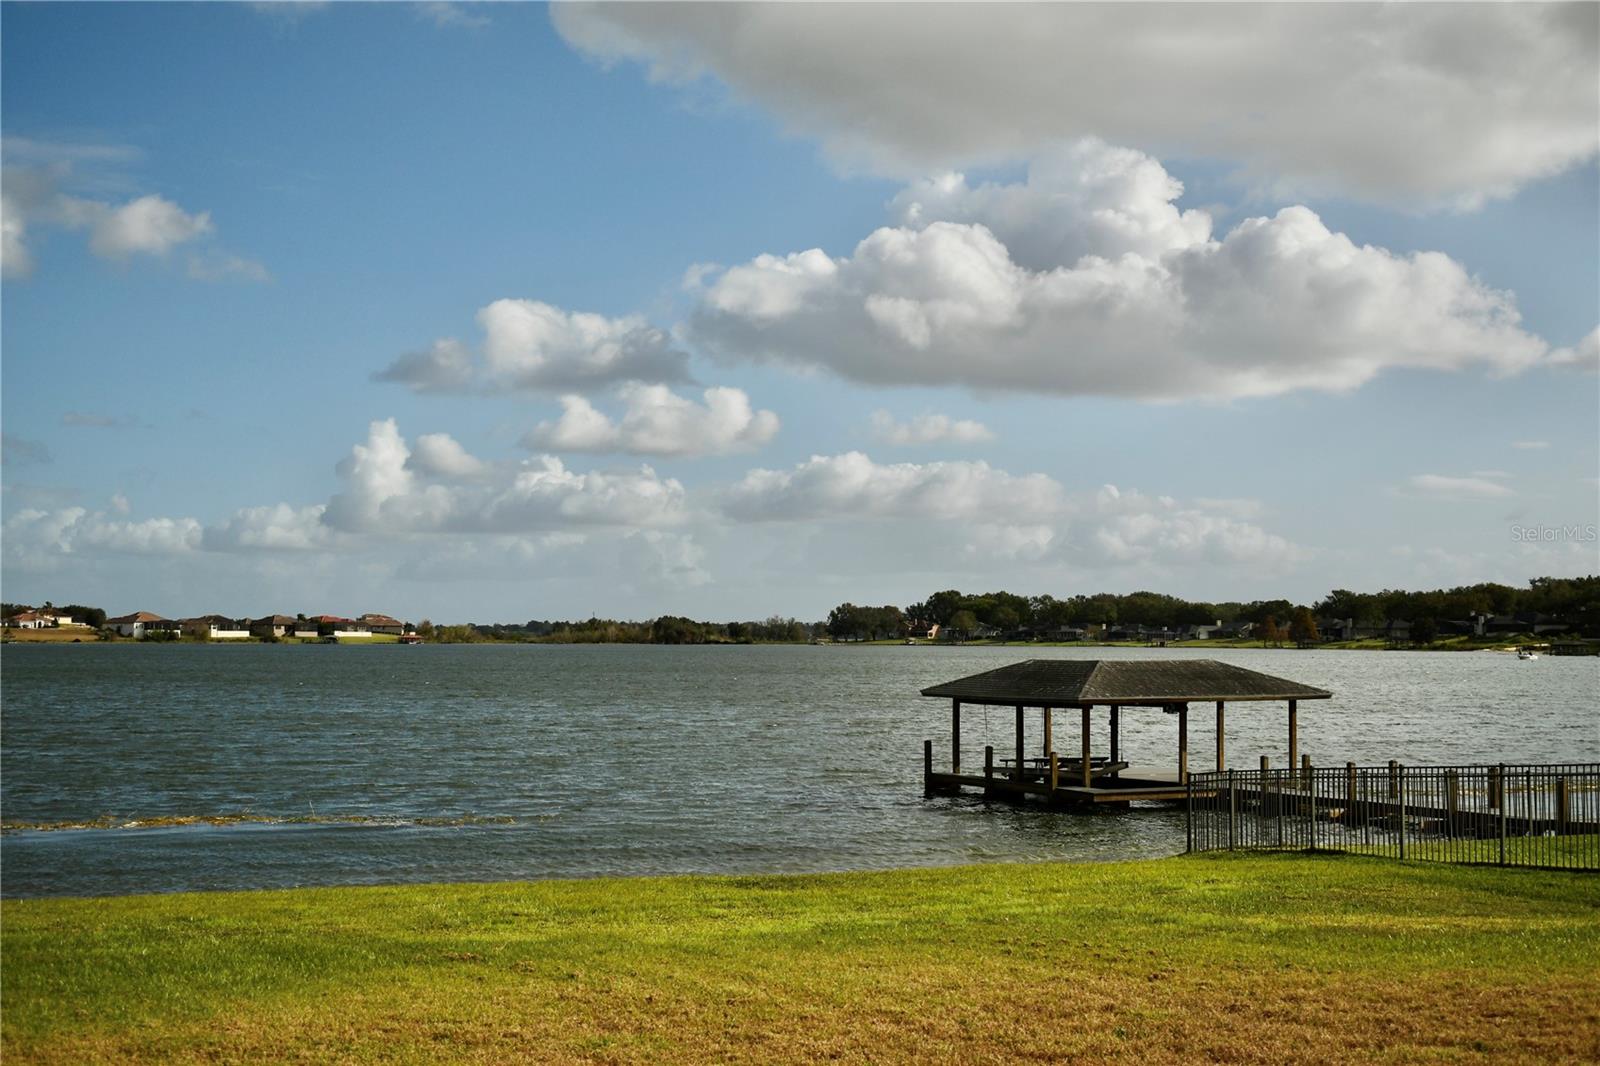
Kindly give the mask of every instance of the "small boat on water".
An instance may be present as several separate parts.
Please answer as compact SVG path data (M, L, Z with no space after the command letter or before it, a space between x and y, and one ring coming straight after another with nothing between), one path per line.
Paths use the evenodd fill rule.
M1519 648L1517 655L1518 660L1531 660L1539 658L1539 653L1533 649L1527 648Z

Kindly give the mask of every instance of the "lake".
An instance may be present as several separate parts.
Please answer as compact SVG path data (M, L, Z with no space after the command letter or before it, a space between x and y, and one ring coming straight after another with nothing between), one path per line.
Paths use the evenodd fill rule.
M825 871L1014 860L1106 860L1171 854L1184 848L1184 813L1169 806L1093 812L1050 812L921 795L922 740L948 759L948 703L918 697L919 688L1024 658L1210 657L1330 689L1335 698L1301 705L1301 747L1316 763L1600 761L1600 658L1548 658L1523 663L1506 654L1261 650L881 647L429 646L8 646L3 651L2 807L8 824L245 814L270 820L227 825L8 832L0 843L0 893L16 896L649 874ZM1230 763L1253 768L1264 753L1280 766L1288 748L1283 704L1231 705L1227 716ZM1134 764L1176 764L1176 718L1155 710L1125 710L1122 747ZM984 743L1007 750L1014 720L1007 709L966 708L964 765L981 765ZM1204 769L1213 748L1209 706L1191 714L1191 766ZM1057 746L1076 747L1076 714L1057 714ZM1096 712L1096 752L1105 751L1105 712ZM1041 731L1036 710L1027 716L1031 747Z

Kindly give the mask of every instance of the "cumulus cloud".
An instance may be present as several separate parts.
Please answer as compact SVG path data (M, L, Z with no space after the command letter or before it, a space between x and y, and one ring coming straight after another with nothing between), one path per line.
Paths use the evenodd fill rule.
M190 214L174 203L156 195L146 195L117 207L86 201L77 201L74 210L82 212L81 217L90 228L90 249L103 258L123 261L134 254L164 255L173 247L211 233L213 226L208 212Z
M447 433L422 434L417 440L415 449L409 458L409 465L424 474L448 478L476 478L488 470L487 464L472 455L458 442Z
M1303 205L1243 221L1220 239L1211 238L1208 218L1172 206L1181 187L1147 156L1090 142L1064 153L1022 185L969 188L960 177L906 191L896 202L903 225L877 229L842 258L814 249L784 256L764 255L725 270L707 284L688 325L688 335L717 357L824 367L869 384L923 384L1169 399L1265 396L1297 389L1349 390L1391 367L1518 371L1548 359L1548 344L1523 330L1512 296L1487 287L1443 253L1395 254L1332 232ZM1009 233L1026 247L1024 264L996 233Z
M964 419L954 419L945 414L929 413L918 415L905 422L898 422L887 410L879 410L872 413L871 420L874 437L882 443L897 446L911 446L938 443L982 443L994 440L995 434L979 421Z
M557 421L541 423L523 439L526 446L553 450L681 457L728 454L755 449L771 440L779 428L779 419L772 411L754 409L747 395L738 388L716 387L705 390L703 405L677 395L664 385L627 385L620 390L626 408L620 422L614 422L580 395L562 396L563 413Z
M673 525L687 517L685 489L676 479L663 479L647 466L629 471L572 472L553 456L538 456L523 462L476 470L464 481L459 454L436 438L418 450L425 457L417 464L394 419L372 422L366 442L355 445L337 469L345 487L329 500L322 520L337 530L366 533L516 533L563 527L616 526L639 528Z
M191 212L161 196L148 193L121 203L76 194L84 187L96 188L121 182L104 174L81 174L82 168L110 168L137 156L124 146L75 145L7 138L3 142L6 163L0 185L0 265L6 278L28 277L36 264L26 239L33 225L88 231L90 251L102 259L123 264L135 256L166 257L174 248L211 238L216 232L209 211ZM236 278L259 281L268 278L264 267L252 260L214 250L188 258L188 275L205 280Z
M688 382L687 354L675 348L668 334L637 316L614 318L587 312L570 312L539 301L500 298L481 309L476 317L484 332L482 366L476 366L467 347L453 337L438 341L427 351L404 354L374 379L404 384L419 392L458 391L480 383L489 387L534 390L554 390L602 387L622 382L677 383Z
M797 134L819 138L839 162L903 176L934 168L1029 158L1041 144L1087 135L1106 135L1153 151L1234 162L1250 179L1328 188L1388 202L1474 204L1590 158L1600 143L1600 54L1592 47L1600 28L1600 9L1591 4L1457 5L1200 4L862 5L832 9L824 19L805 5L563 4L552 8L552 22L570 45L602 61L638 60L655 80L682 82L713 75L740 97L770 111Z
M1492 476L1470 476L1466 477L1431 474L1415 474L1406 482L1413 493L1432 498L1452 500L1470 500L1499 499L1516 495L1511 488L1492 479L1496 472L1481 472Z
M4 551L8 559L29 568L47 565L61 557L95 550L140 555L162 555L188 553L199 548L202 532L201 523L191 518L155 518L136 521L126 521L110 517L104 512L74 506L48 511L31 508L20 510L4 523Z
M940 519L978 518L995 514L1022 516L1060 513L1066 497L1059 484L1044 474L1014 476L980 461L880 464L859 451L832 456L814 456L790 470L754 469L724 493L723 508L728 515L744 521L901 517Z
M1551 362L1560 365L1570 365L1592 372L1600 372L1600 327L1599 325L1574 346L1555 350L1550 357Z
M950 523L964 533L963 553L972 558L1125 566L1147 564L1251 564L1278 570L1305 556L1304 549L1246 519L1259 510L1254 501L1182 501L1105 486L1093 492L1071 493L1046 474L1014 475L981 462L952 462L881 464L858 452L814 457L788 471L755 470L722 494L723 513L740 521L936 521Z
M284 503L240 509L226 523L204 529L200 546L210 551L242 551L246 550L297 551L322 550L339 546L338 534L323 522L325 505L297 507Z

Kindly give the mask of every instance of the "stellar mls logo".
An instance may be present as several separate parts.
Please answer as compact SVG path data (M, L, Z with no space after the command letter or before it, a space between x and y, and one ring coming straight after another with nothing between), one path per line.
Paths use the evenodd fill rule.
M1600 527L1594 524L1582 525L1553 526L1539 525L1530 526L1512 525L1511 530L1512 540L1519 543L1550 543L1561 542L1592 543L1600 539Z

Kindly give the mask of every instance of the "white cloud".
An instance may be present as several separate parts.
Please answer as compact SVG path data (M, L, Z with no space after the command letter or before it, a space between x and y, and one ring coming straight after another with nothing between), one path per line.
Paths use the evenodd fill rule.
M470 351L454 338L438 340L428 351L405 354L373 378L404 384L420 392L454 391L471 387L480 377L484 385L503 389L552 390L601 387L623 382L678 383L689 381L686 354L674 348L670 336L637 316L614 318L587 312L570 312L539 301L500 298L481 309L476 317L485 334L482 367L474 367Z
M164 255L173 247L209 234L214 230L208 212L190 214L174 203L156 195L145 195L118 207L77 200L75 209L89 225L91 250L103 258L121 261L134 254Z
M1014 262L1033 271L1073 264L1087 254L1113 260L1129 252L1150 259L1206 243L1211 238L1212 220L1203 210L1180 210L1175 203L1184 188L1154 157L1132 149L1109 146L1094 138L1051 147L1034 158L1023 183L969 185L964 174L952 173L914 183L895 196L889 208L900 226L918 229L936 221L981 224L1006 246Z
M302 551L321 550L338 547L341 542L338 534L323 522L325 505L297 507L284 503L241 509L224 525L205 528L201 544L206 550L217 551L267 550L272 551Z
M569 44L603 61L638 60L655 80L682 81L713 74L739 97L771 111L794 133L819 138L839 162L903 176L933 168L1030 158L1043 143L1100 134L1162 153L1234 161L1252 178L1334 189L1389 202L1475 204L1594 156L1600 137L1596 40L1600 10L1593 4L1447 5L1210 4L868 5L830 8L823 18L809 5L562 4L552 8L552 21Z
M898 446L912 446L939 443L982 443L994 440L995 434L979 421L963 419L958 420L944 414L932 413L918 415L903 423L896 421L888 411L879 410L872 413L871 420L874 437L882 443Z
M525 446L555 450L681 457L729 454L754 449L771 440L779 428L779 419L772 411L754 410L746 393L736 388L716 387L705 390L703 405L676 395L665 385L624 385L621 394L627 408L620 422L614 422L579 395L562 396L563 413L555 423L542 423L524 438Z
M1245 220L1219 240L1209 237L1209 219L1172 208L1178 188L1150 158L1090 142L1062 155L1023 185L970 190L959 180L911 189L896 202L907 225L880 228L837 259L815 249L782 257L764 255L720 273L706 288L687 328L691 338L716 357L824 367L869 384L928 384L1165 399L1264 396L1302 388L1348 390L1393 367L1459 369L1475 365L1510 374L1547 359L1547 344L1523 330L1512 296L1486 287L1443 253L1397 255L1332 232L1305 206ZM1018 261L990 224L1025 244L1031 266Z
M903 517L939 519L974 519L1003 514L1017 518L1060 513L1066 498L1060 484L1042 474L1014 476L980 461L878 464L859 451L832 456L814 456L789 471L754 469L723 494L723 508L730 516L744 521Z
M200 545L202 530L200 523L192 518L156 518L134 521L110 518L105 513L75 506L51 511L30 508L18 511L3 526L5 558L27 569L43 569L56 564L61 557L96 551L142 555L182 554L196 550Z
M465 472L459 456L436 439L419 449L421 463L411 463L412 453L393 419L372 422L368 436L337 468L345 488L329 500L323 521L337 530L395 535L421 533L521 533L556 528L592 526L656 527L675 524L687 518L685 489L675 479L662 479L648 466L629 471L572 472L553 456L538 456L526 461Z
M690 535L648 530L629 534L622 538L618 546L618 560L620 569L633 585L648 588L673 590L697 587L709 583L712 577L704 567L706 553Z
M1259 508L1253 501L1183 501L1105 486L1091 493L1072 493L1044 474L1014 475L981 462L879 464L855 452L834 456L816 456L788 471L756 470L722 493L722 511L740 521L875 521L955 524L962 552L969 559L1125 567L1152 565L1249 565L1276 572L1305 557L1305 550L1249 521Z
M1600 372L1600 326L1598 326L1572 347L1558 349L1551 353L1550 362L1561 365L1572 365L1591 372Z
M1433 498L1455 500L1499 499L1515 495L1512 489L1491 479L1479 476L1462 477L1432 474L1419 474L1411 477L1407 484L1415 493Z
M418 436L415 449L409 459L410 466L424 474L449 478L475 478L489 470L486 464L469 453L461 444L445 432Z
M487 16L469 13L468 5L440 0L428 0L417 4L416 9L419 17L429 21L441 28L453 28L476 29L489 25L491 20Z
M30 276L36 264L26 238L34 225L89 231L89 248L97 257L119 263L138 255L162 258L179 246L204 241L216 233L209 212L190 212L160 195L144 194L121 203L75 194L85 190L101 192L127 184L123 178L105 170L137 157L136 150L122 146L73 145L6 137L3 142L6 164L0 186L0 272L9 279ZM263 265L252 260L213 249L190 255L187 267L188 276L206 281L233 278L260 281L269 277Z

